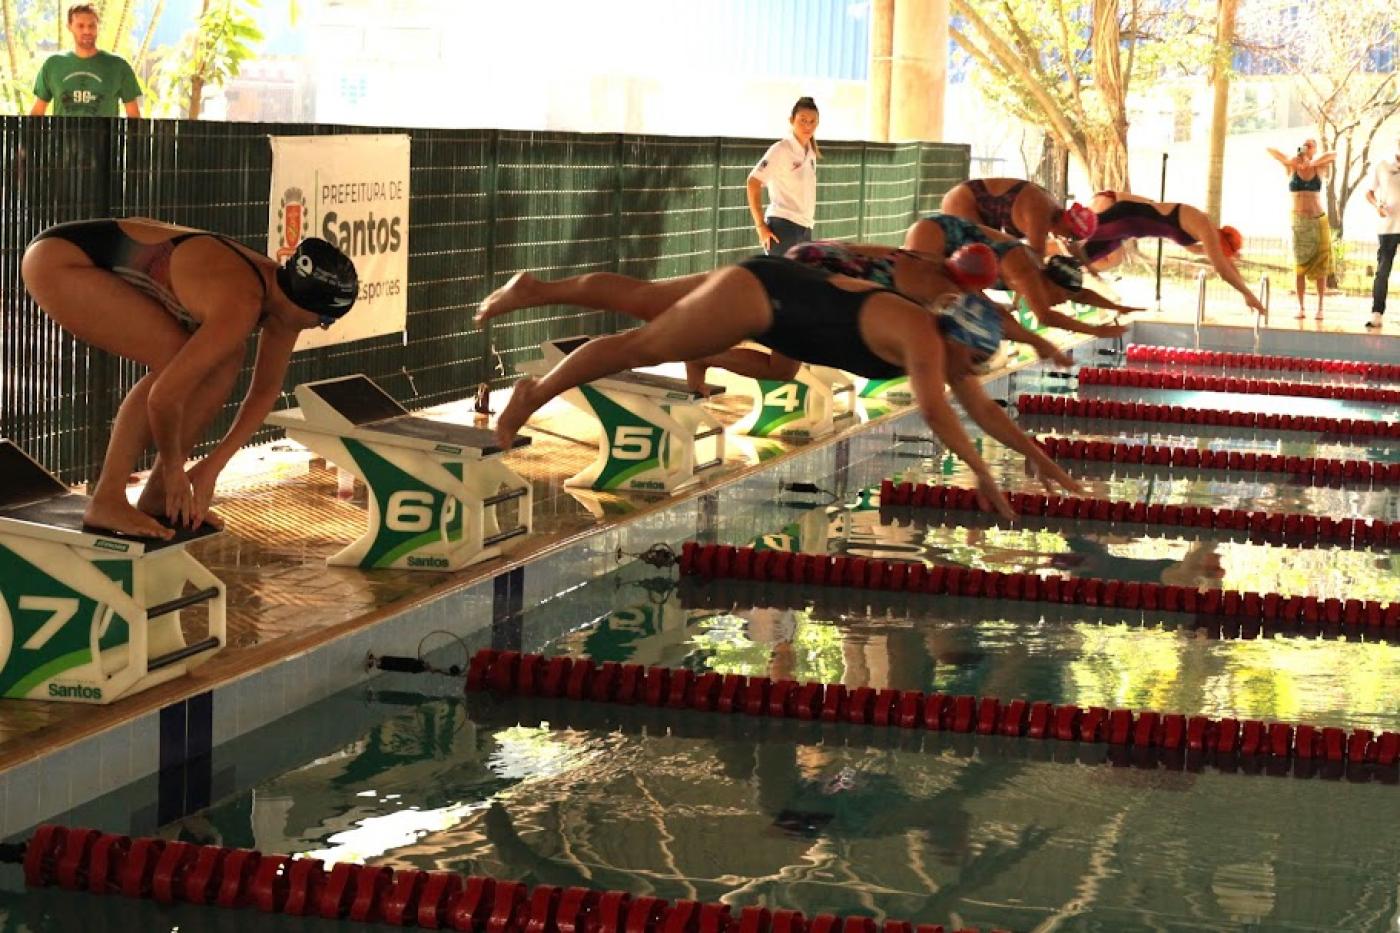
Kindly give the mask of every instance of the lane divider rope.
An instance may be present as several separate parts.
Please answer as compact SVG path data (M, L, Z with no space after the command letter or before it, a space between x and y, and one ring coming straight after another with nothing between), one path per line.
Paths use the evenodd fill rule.
M1400 461L1388 464L1370 461L1313 458L1234 450L1201 449L1162 445L1136 444L1046 435L1036 440L1051 458L1156 466L1166 466L1254 473L1285 473L1302 482L1345 481L1382 484L1400 483Z
M1299 431L1323 434L1400 439L1400 422L1277 413L1259 413L1200 408L1109 399L1080 399L1061 395L1021 394L1016 402L1020 414L1154 422L1188 426L1214 426L1260 430Z
M1400 547L1400 521L1372 520L1245 510L1205 506L1134 502L1099 498L1011 492L1006 497L1019 516L1110 522L1116 524L1151 525L1207 529L1242 533L1271 542L1301 543L1324 542L1360 547L1379 545ZM956 511L980 511L974 490L946 485L902 482L885 479L880 486L880 506L883 511L887 506Z
M682 574L714 579L727 579L1036 602L1224 617L1235 623L1262 626L1326 626L1359 635L1400 634L1400 602L1264 593L1218 588L1196 589L1182 585L997 571L840 555L797 553L688 542L683 545L680 566Z
M444 872L358 865L153 838L136 838L44 823L22 848L25 883L32 888L57 886L66 890L231 908L255 908L261 912L478 933L946 933L943 925L824 914L809 918L797 911L748 906L735 915L727 904L633 896L624 892L540 885Z
M1126 349L1126 358L1132 362L1153 362L1192 366L1224 367L1232 369L1271 370L1357 375L1372 379L1400 380L1400 364L1379 363L1356 361L1193 349L1152 345L1130 344Z
M875 619L897 617L913 621L931 621L976 625L991 617L987 608L978 606L979 597L946 596L931 601L919 593L844 588L797 586L728 578L722 588L711 586L702 576L682 576L678 588L682 606L688 609L732 613L757 608L809 611L817 618L837 619L855 617ZM1400 643L1400 629L1385 629L1383 615L1380 627L1367 628L1361 615L1351 626L1327 622L1321 605L1314 620L1252 619L1216 614L1154 611L1142 608L1140 599L1137 608L1076 603L1067 605L1052 602L1016 603L1004 601L995 611L1000 619L1023 618L1036 624L1089 624L1183 631L1193 636L1222 640L1251 640L1282 636L1307 639L1347 638L1369 642Z
M1079 385L1215 392L1243 394L1317 398L1391 404L1400 403L1400 390L1378 388L1367 386L1308 383L1196 374L1184 374L1113 368L1084 367L1078 371Z
M1269 773L1390 780L1400 768L1400 733L1342 728L1143 711L1013 699L819 683L625 663L484 649L475 654L467 672L466 690L739 715L990 736L1112 746L1129 755L1134 751L1199 755L1233 770L1244 760L1269 760Z

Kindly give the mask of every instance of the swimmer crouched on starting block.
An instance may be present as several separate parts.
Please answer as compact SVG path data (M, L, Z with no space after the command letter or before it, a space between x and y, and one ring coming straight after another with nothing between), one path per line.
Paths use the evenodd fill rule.
M276 403L299 332L315 327L328 327L352 308L359 290L353 262L329 241L305 239L283 265L222 235L142 218L89 220L56 225L40 233L26 248L21 275L30 295L47 314L79 340L147 367L149 372L134 385L119 408L99 478L84 517L94 528L168 540L174 532L156 519L161 516L177 526L195 527L212 516L208 510L219 474L233 454L253 435ZM260 331L253 378L234 422L218 445L186 473L185 463L193 447L230 394L242 364L247 336ZM125 484L138 458L153 440L158 454L151 477L136 507L126 500Z
M669 297L670 303L660 311L652 307L644 325L633 331L593 339L564 358L544 377L519 381L496 427L498 442L508 444L535 410L564 391L617 372L673 361L697 362L734 368L725 358L737 353L765 354L731 349L751 339L792 360L833 367L873 379L907 375L925 421L953 453L963 460L976 475L980 505L1009 517L1014 513L945 397L945 383L958 396L969 416L994 438L1025 456L1029 467L1046 483L1076 492L1080 487L986 395L972 368L998 350L1003 334L1001 310L984 296L962 293L951 283L932 309L885 286L777 257L760 256L698 276L651 284L640 298L634 285L608 273L597 273L595 298L600 305L644 318L642 298ZM542 300L552 284L519 275L483 302L478 321ZM612 288L633 305L606 304ZM792 378L792 369L765 378Z

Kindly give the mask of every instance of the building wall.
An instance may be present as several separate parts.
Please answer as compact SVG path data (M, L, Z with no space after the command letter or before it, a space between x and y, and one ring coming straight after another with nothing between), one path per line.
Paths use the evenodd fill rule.
M603 4L534 0L499 3L476 0L452 6L425 0L360 0L324 3L310 16L308 56L313 68L316 121L448 127L488 127L551 130L771 136L784 131L792 102L801 95L815 96L823 114L822 136L855 138L865 137L865 79L868 68L868 3L845 0L611 0Z

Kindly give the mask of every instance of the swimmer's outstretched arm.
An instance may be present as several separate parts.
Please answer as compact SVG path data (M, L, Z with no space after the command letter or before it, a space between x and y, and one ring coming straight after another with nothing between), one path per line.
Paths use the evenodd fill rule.
M1074 300L1083 305L1109 310L1118 313L1128 313L1145 310L1142 308L1122 305L1088 288L1081 288L1074 296Z
M1070 367L1074 361L1066 353L1046 338L1023 327L1006 307L999 304L997 306L1002 322L1005 339L1030 345L1041 359L1051 359L1057 366Z
M1040 296L1038 300L1029 294L1023 294L1032 312L1043 325L1067 331L1098 337L1115 337L1126 333L1128 327L1118 324L1088 324L1056 310L1048 304L1043 289L1040 289Z
M189 470L188 475L194 494L193 513L196 526L203 520L208 511L218 477L234 454L246 443L261 426L281 395L286 374L298 335L297 331L269 320L259 337L254 368L249 387L233 423L224 436L209 453Z
M995 510L1005 518L1013 518L1016 514L999 488L988 466L976 449L946 397L946 370L943 341L928 318L927 322L909 330L903 343L905 366L911 388L925 422L948 449L971 469L977 480L979 504L984 510Z
M1226 256L1220 245L1216 231L1207 224L1207 236L1201 237L1197 231L1187 231L1198 236L1197 252L1206 256L1217 273L1243 296L1250 308L1267 318L1267 311L1246 283L1232 260Z
M1082 487L1049 457L986 393L978 377L970 374L953 380L950 387L969 417L989 435L1004 445L1022 454L1047 490L1052 490L1052 484L1074 493L1083 492Z

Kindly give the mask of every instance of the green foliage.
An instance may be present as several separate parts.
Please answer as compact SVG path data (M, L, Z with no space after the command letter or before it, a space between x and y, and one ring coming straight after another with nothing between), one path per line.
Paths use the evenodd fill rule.
M151 54L157 65L151 81L151 115L171 117L197 115L207 89L220 87L236 76L247 61L255 57L263 36L257 25L253 11L261 6L260 0L206 0L205 7L195 25L172 47L156 50Z
M1022 54L1037 84L1067 114L1073 114L1081 104L1088 119L1108 119L1107 103L1094 87L1092 0L966 0L967 4ZM1203 0L1146 0L1120 3L1119 24L1126 86L1142 88L1152 83L1205 73L1212 51L1214 3ZM1034 125L1044 125L1044 113L1032 94L1028 83L1000 69L973 68L972 75L980 91L1004 110Z

